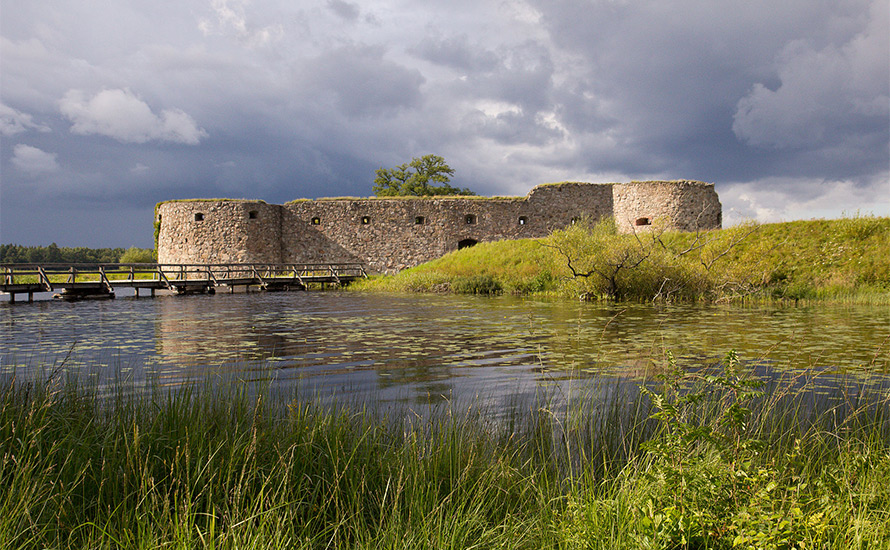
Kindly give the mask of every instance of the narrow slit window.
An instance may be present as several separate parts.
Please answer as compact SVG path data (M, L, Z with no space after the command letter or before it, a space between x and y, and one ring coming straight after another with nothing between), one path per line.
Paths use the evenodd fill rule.
M577 216L571 219L571 224L574 225L580 222L581 220L581 218Z
M363 216L361 219L361 224L363 225L369 225L371 220L369 216Z
M521 225L526 225L528 220L527 221L527 217L523 216L520 216L518 219L518 224Z
M204 214L202 213L195 213L194 218L195 221L204 221Z
M254 210L255 211L250 211L248 214L248 218L251 219L257 219L258 215L258 212Z
M651 225L651 218L647 217L643 217L636 219L635 224L637 226L646 226Z
M320 225L320 218L316 217L313 217L311 220L311 225Z
M415 225L421 225L425 224L425 220L426 221L424 216L415 216L414 221Z
M477 220L477 219L476 215L472 214L467 214L465 217L465 223L468 224L475 224Z

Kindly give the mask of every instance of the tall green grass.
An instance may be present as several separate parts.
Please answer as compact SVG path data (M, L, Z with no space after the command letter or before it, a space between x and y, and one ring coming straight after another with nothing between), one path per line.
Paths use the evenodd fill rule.
M837 548L890 548L890 404L885 393L852 384L827 393L801 392L796 380L765 384L752 377L732 353L722 364L684 372L669 358L656 366L658 374L638 392L598 379L586 392L515 405L508 411L444 408L426 414L384 415L377 411L270 397L237 384L192 386L173 392L116 392L110 396L72 381L29 383L6 379L0 386L0 548Z
M573 277L566 260L570 258L576 270L586 272L596 266L606 272L626 254L646 257L638 266L618 272L619 299L642 301L678 301L789 302L826 301L885 304L890 302L890 218L857 215L837 220L814 220L762 225L750 224L701 234L672 232L658 233L657 243L651 233L624 236L599 224L577 224L543 239L483 243L391 276L374 278L353 286L359 290L434 292L537 294L589 299L613 299L607 280L594 273L588 277Z
M537 240L525 239L521 240L480 243L473 247L450 253L434 261L403 271L395 276L377 277L351 285L351 289L362 290L425 292L445 293L450 292L475 294L508 292L523 294L546 291L552 288L557 267L550 251Z

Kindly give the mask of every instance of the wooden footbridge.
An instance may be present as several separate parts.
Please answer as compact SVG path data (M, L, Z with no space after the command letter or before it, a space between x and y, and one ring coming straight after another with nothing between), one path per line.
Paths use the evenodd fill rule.
M340 286L367 276L363 265L356 263L320 264L6 264L0 265L0 292L10 294L10 302L16 302L16 295L25 294L31 302L36 292L57 292L59 298L72 300L91 298L113 298L115 290L121 288L134 288L137 298L142 289L154 296L157 290L169 290L178 294L213 293L223 286L233 292L238 285L248 289L255 287L264 290L305 290L311 287Z

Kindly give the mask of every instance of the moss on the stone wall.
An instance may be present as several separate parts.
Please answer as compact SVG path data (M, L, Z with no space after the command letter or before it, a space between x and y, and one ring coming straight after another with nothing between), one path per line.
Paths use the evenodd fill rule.
M200 202L238 202L255 203L266 204L265 200L255 199L222 198L193 198L191 199L172 199L158 203L158 205L166 203L177 203ZM157 211L157 204L156 209Z
M305 202L326 202L349 201L380 201L384 202L415 201L449 200L470 201L477 201L482 202L486 201L509 200L524 200L524 197L510 196L481 196L475 195L471 196L463 195L432 195L430 196L386 196L354 197L350 196L336 197L325 197L314 199L309 199L303 198L290 201L284 204L293 204Z
M570 181L563 181L561 182L552 182L548 183L540 184L536 186L532 190L544 187L554 187L576 185L592 185L588 182ZM599 186L612 185L620 185L619 183L611 182L604 183L600 183L594 184Z

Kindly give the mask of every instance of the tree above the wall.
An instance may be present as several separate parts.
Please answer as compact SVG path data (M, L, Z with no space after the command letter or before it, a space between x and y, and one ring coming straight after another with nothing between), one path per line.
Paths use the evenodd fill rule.
M431 154L418 158L414 158L408 163L402 164L390 169L382 168L376 170L373 190L377 196L428 196L451 195L476 195L472 190L452 187L449 183L454 171L445 161L443 157Z

